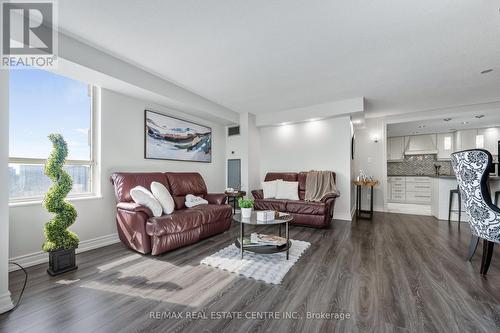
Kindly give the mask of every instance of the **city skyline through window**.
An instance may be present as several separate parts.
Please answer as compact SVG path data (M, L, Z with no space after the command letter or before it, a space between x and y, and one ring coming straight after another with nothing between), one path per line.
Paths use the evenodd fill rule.
M73 178L73 189L70 195L90 194L92 190L92 154L91 143L92 103L89 85L85 83L35 68L26 70L11 70L9 76L9 194L11 200L23 200L40 199L48 189L51 183L49 178L44 175L44 165L40 162L48 157L52 148L48 135L52 133L62 134L66 141L69 149L68 160L65 169Z

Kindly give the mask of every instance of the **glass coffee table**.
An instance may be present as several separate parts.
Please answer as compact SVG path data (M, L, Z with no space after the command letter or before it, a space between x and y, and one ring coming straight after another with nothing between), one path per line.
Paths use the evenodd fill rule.
M294 218L290 215L283 216L269 221L258 221L256 217L257 213L253 212L250 218L242 218L241 214L234 214L232 219L240 224L240 237L236 239L235 244L241 251L241 258L243 258L244 251L248 251L256 253L265 254L270 254L275 253L282 252L286 251L286 259L289 260L289 251L291 244L289 237L289 224ZM249 246L242 245L244 237L244 225L263 226L278 225L278 234L281 238L281 233L282 225L285 225L285 232L286 244L279 246L273 245L269 245L261 247Z

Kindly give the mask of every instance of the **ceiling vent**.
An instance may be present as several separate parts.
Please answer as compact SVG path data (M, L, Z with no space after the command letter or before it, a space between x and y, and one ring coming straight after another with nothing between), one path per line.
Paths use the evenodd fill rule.
M239 135L240 133L240 126L235 126L233 127L229 127L228 130L228 136Z

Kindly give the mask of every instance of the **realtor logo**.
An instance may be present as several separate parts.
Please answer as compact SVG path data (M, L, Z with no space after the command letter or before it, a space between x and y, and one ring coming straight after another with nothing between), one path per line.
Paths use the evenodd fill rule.
M43 68L55 68L57 64L57 34L55 30L57 16L54 1L46 1L32 0L28 2L24 1L3 0L1 3L2 30L1 35L2 39L1 44L2 54L0 67L5 68L27 69L32 67Z

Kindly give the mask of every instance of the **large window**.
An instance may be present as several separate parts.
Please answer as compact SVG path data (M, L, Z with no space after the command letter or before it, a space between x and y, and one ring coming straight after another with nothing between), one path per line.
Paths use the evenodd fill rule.
M47 137L50 133L57 133L62 134L68 144L69 154L65 168L73 179L73 189L69 196L87 196L93 193L93 176L94 162L92 146L93 136L92 87L85 83L38 69L11 70L9 76L10 131L9 162L9 196L11 202L40 200L48 189L51 183L48 177L44 175L44 164L52 148L51 143Z

